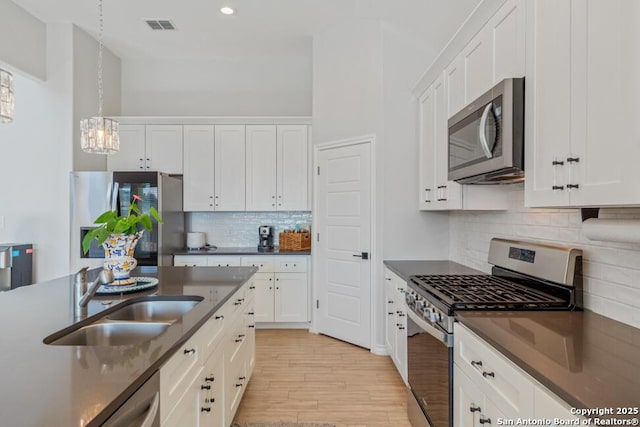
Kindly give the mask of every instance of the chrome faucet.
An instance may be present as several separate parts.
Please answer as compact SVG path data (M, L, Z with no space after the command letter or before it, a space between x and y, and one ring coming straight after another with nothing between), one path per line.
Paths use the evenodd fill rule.
M109 270L103 269L95 280L89 285L87 282L87 275L88 267L84 267L75 274L74 279L73 299L74 313L76 319L87 317L88 311L88 303L95 295L101 285L112 283L114 279L113 273Z

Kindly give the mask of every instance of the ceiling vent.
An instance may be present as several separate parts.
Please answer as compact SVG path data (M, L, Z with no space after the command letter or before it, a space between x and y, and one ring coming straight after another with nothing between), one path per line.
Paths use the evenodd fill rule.
M175 30L175 27L170 20L147 20L145 21L152 30Z

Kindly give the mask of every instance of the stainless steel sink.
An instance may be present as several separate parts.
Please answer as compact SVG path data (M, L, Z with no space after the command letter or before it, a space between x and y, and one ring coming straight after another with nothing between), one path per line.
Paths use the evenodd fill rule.
M113 320L148 322L174 322L195 307L203 298L195 297L193 299L185 300L155 300L134 302L123 307L107 315L106 318Z
M198 296L153 296L149 297L132 298L93 317L56 332L43 340L44 344L55 345L82 346L115 346L136 344L147 341L163 333L169 326L191 310L205 298Z
M135 344L147 341L159 335L169 327L171 323L153 322L102 322L90 324L57 338L53 335L47 338L52 338L49 343L45 338L45 344L56 345L89 346L115 346Z

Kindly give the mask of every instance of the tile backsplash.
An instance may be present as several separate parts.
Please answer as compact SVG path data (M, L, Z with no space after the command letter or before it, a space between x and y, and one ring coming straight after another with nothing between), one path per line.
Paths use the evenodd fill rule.
M312 218L311 212L305 211L288 211L284 212L194 212L186 214L186 231L197 232L205 232L207 236L207 243L221 247L247 247L258 246L258 227L262 225L270 225L274 227L275 234L274 243L278 246L278 234L285 229L293 229L297 223L300 226L311 226Z
M640 327L640 244L606 242L589 240L583 235L580 209L530 209L524 207L524 192L522 183L505 188L510 194L510 206L508 211L484 212L462 211L452 212L450 216L450 259L488 273L491 267L487 262L487 258L490 239L496 237L537 241L576 247L583 250L584 283L584 302L585 308L636 327ZM640 219L640 209L634 208L601 209L600 218L608 218Z

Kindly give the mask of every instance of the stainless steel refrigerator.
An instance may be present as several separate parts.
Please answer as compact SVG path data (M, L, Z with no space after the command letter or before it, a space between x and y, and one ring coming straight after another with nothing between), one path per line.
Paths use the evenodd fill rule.
M184 247L184 214L182 204L182 179L157 172L71 172L70 178L71 198L71 270L75 271L85 266L93 268L101 266L104 260L104 252L101 246L94 244L87 254L83 254L81 242L85 234L95 226L93 222L100 214L108 210L118 209L119 213L126 212L134 195L139 195L142 199L137 205L145 212L149 212L150 207L156 207L164 223L159 224L153 219L153 232L146 231L136 247L134 256L138 262L138 266L165 266L172 265L172 253Z

